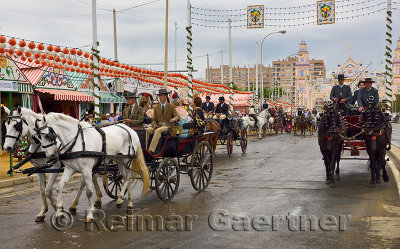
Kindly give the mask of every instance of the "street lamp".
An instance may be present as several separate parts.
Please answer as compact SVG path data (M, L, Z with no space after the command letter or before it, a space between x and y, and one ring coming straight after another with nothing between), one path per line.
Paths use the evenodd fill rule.
M280 30L282 31L274 32L270 33L265 36L262 40L261 45L261 103L265 102L264 101L264 96L263 92L264 94L263 83L263 63L262 61L263 57L263 53L262 51L263 47L263 43L266 38L270 35L278 33L284 34L287 32L284 30ZM276 75L276 72L275 73Z

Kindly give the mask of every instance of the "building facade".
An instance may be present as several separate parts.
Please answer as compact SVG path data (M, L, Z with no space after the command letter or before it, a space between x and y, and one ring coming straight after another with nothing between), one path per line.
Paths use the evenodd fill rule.
M298 54L289 56L283 60L279 59L274 61L268 66L259 64L258 69L258 75L259 89L261 86L261 82L263 82L263 86L273 90L274 85L275 85L282 88L286 95L280 96L280 100L286 101L290 101L291 86L298 84L297 91L300 97L299 102L305 105L308 100L311 106L311 99L307 99L306 92L309 93L311 88L308 86L311 81L321 78L326 78L326 70L324 61L316 59L309 59L309 54L307 50L307 45L303 39L299 46ZM256 70L255 65L246 65L242 67L238 66L234 66L232 70L233 74L233 80L237 87L244 90L250 86L250 89L256 89ZM221 67L206 69L206 80L212 83L221 83L229 85L229 65L222 65L223 71L221 78Z

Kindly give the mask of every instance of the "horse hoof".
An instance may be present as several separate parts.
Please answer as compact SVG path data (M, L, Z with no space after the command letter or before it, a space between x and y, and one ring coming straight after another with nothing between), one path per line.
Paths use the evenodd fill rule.
M75 215L77 212L76 208L69 208L69 211L70 213Z
M335 176L336 180L340 180L340 175L338 174L336 174L336 178Z
M133 214L133 207L127 207L126 212L128 214Z
M35 220L35 222L43 222L45 218L45 216L37 216Z
M384 174L383 177L384 182L388 182L389 180L389 176L386 174Z
M371 183L370 186L370 188L375 188L377 186L373 183Z
M336 183L332 182L330 183L329 184L330 189L331 188L335 188L335 184Z
M117 208L121 208L122 207L122 203L117 203Z
M85 221L85 223L91 223L93 220L93 218L86 218Z
M101 207L102 203L100 201L96 201L94 204L94 207L100 209L101 209Z

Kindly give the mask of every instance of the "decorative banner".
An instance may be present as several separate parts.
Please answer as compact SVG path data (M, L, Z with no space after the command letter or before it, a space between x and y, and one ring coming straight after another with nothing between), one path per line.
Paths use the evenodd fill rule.
M247 7L247 27L248 29L257 28L264 28L264 5L252 5Z
M331 24L335 23L335 1L333 0L324 0L320 1L317 1L317 23L318 25Z

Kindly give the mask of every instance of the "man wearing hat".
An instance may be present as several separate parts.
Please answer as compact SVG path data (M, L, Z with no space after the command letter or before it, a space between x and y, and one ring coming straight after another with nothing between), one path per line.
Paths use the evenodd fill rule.
M372 87L372 83L375 82L370 78L365 78L364 83L365 87L360 89L358 96L357 101L359 107L359 111L363 111L365 106L367 105L367 102L370 96L373 96L374 98L374 102L375 104L379 103L379 96L378 91L376 88Z
M215 119L219 119L224 120L226 117L227 116L229 107L228 106L224 101L225 101L224 96L220 96L218 100L219 100L219 105L218 103L215 109L215 114L213 118Z
M337 78L339 84L334 86L331 91L330 95L330 99L335 102L339 102L339 108L344 111L344 115L346 115L350 112L349 105L349 104L352 100L352 95L351 91L350 86L344 84L345 77L344 74L339 74Z
M123 120L125 124L132 128L142 128L142 127L144 120L144 113L143 108L142 108L136 103L136 99L137 97L135 92L129 92L131 93L127 93L126 98L128 106L127 107L123 109Z
M201 109L203 110L205 118L208 119L212 118L214 110L215 110L214 104L211 102L210 101L211 97L210 96L206 96L206 102L202 103Z
M154 133L153 138L149 147L149 152L154 153L157 147L160 138L162 133L169 130L171 131L172 127L175 122L179 121L179 116L175 108L175 106L167 102L169 91L166 89L160 89L158 94L160 102L161 103L154 108L154 116L152 122L153 127L150 127L146 129L150 134Z

